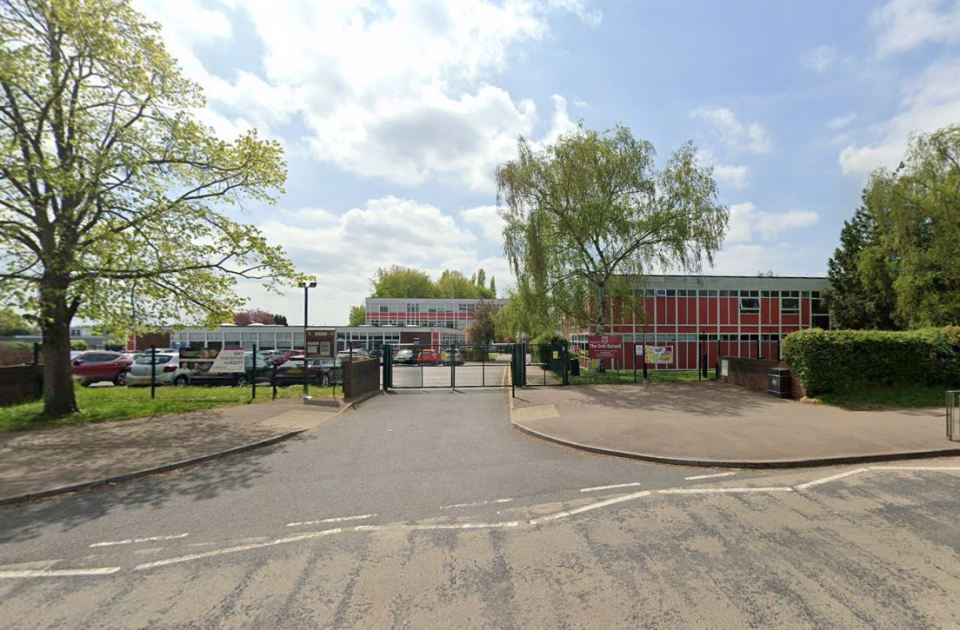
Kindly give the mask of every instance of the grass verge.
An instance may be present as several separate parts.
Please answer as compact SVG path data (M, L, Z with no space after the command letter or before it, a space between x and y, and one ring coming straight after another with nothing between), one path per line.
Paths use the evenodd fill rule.
M635 382L633 370L608 370L602 373L581 369L580 376L570 376L570 383L574 385L603 384L622 384L638 382L643 382L642 370L637 370ZM698 382L700 378L696 370L688 371L648 371L648 382ZM708 371L708 376L702 380L715 380L715 375L713 371Z
M859 389L854 391L826 393L816 397L824 403L850 409L878 409L932 407L943 407L945 403L945 388L941 386L903 385L894 386L879 386Z
M0 408L0 431L17 431L45 427L120 420L194 411L229 406L263 403L273 400L270 386L257 386L257 399L251 399L251 387L157 387L155 399L151 400L149 387L135 388L105 386L75 389L80 412L67 417L57 419L44 415L42 402L33 402ZM278 388L278 399L296 399L302 397L302 387L292 387ZM328 397L332 395L332 388L310 387L310 394L317 397Z

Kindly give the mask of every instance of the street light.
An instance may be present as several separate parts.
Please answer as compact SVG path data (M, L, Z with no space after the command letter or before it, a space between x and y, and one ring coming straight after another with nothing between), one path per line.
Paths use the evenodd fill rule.
M308 396L308 351L307 338L308 316L308 290L317 286L317 281L303 282L301 285L304 289L304 345L303 370L304 374L303 379L303 394L305 401Z

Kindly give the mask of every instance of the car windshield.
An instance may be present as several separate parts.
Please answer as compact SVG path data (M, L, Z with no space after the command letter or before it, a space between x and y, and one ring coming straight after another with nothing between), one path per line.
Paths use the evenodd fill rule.
M135 358L135 363L139 365L151 365L151 355L142 355ZM156 360L156 364L163 364L167 363L171 361L173 357L172 355L157 355Z

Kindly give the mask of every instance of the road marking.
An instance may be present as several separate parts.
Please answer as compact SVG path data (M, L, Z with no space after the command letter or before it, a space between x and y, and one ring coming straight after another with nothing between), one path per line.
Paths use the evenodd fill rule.
M339 517L334 517L323 519L299 522L292 522L285 525L288 527L293 527L307 525L314 525L326 523L342 522L356 520L364 520L376 516L376 514L364 514L360 515Z
M685 476L684 480L695 480L715 478L725 477L732 476L738 474L735 472L722 472L724 473L709 474L686 477Z
M422 530L437 530L460 529L490 529L512 527L517 527L521 524L515 520L508 522L486 523L439 524L432 524L412 525L405 527L399 529Z
M619 503L632 500L650 495L652 491L643 491L626 495L590 504L573 509L560 512L535 519L530 520L529 523L533 525L574 515Z
M931 467L909 466L885 466L881 467L872 467L869 469L873 471L884 470L913 471L960 471L960 467Z
M827 483L854 475L869 471L871 469L865 468L856 468L858 469L850 470L845 472L830 476L808 482L794 486L798 490L802 490L811 487Z
M449 509L453 508L470 507L492 504L500 504L512 502L513 498L506 498L502 499L489 500L469 503L454 504L440 507L441 510Z
M0 571L0 578L10 579L40 577L61 577L84 576L107 575L114 574L121 570L121 567L100 567L102 568L80 569L38 570L28 570Z
M751 493L774 492L792 492L794 489L790 487L736 487L732 488L676 488L659 490L658 493L663 494L713 494L736 493Z
M182 533L182 534L163 536L159 536L127 539L116 541L97 542L89 545L90 548L131 544L181 539L189 536L189 533Z
M333 529L309 532L259 543L253 543L182 556L135 565L134 570L145 570L180 563L212 557L269 547L323 537L343 532L343 528L333 528Z
M622 488L627 487L633 487L642 485L642 482L629 482L631 483L626 483L602 486L584 488L580 489L581 493L585 492L589 492L603 490Z

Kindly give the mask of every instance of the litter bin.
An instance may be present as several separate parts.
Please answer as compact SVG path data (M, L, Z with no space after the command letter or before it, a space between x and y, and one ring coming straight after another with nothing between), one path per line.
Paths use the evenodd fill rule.
M775 367L770 369L768 373L768 393L773 396L780 398L790 398L792 394L790 370L786 368Z
M571 358L569 365L569 375L574 376L580 376L580 366L579 359L575 358Z

